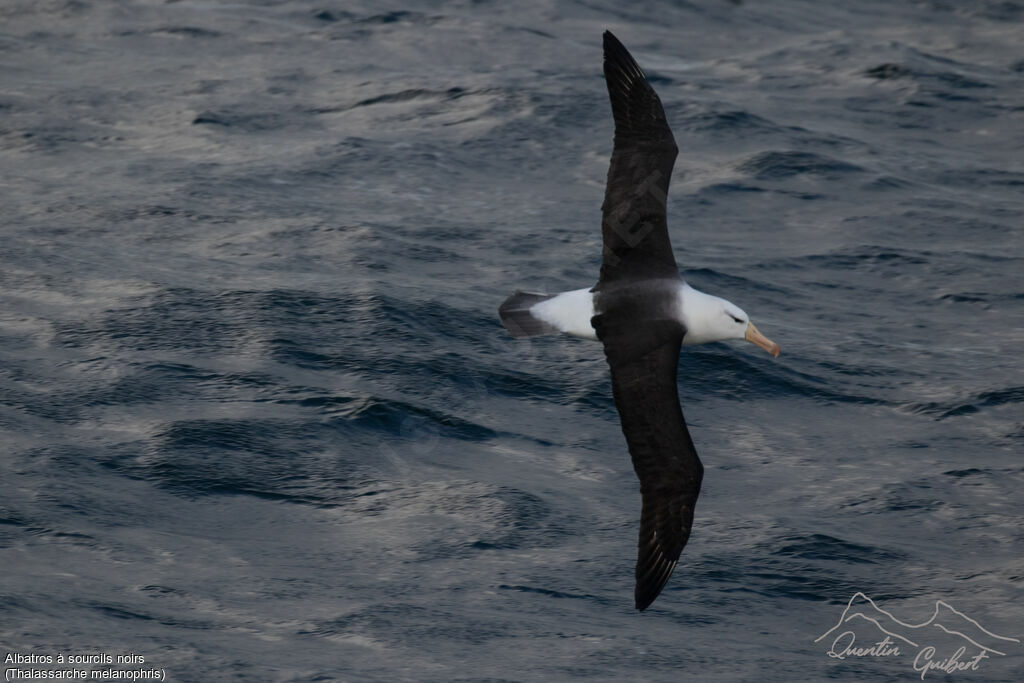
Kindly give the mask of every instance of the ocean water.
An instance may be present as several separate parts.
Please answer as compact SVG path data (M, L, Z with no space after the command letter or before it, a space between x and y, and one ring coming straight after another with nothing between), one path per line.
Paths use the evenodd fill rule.
M0 648L7 681L19 670L159 670L172 681L919 680L1020 681L1024 675L1024 369L1024 2L839 2L534 0L526 3L319 1L6 0L0 7ZM498 322L496 308L514 288L557 291L593 285L600 265L600 209L613 129L601 68L601 31L610 29L630 48L659 92L680 148L668 206L676 257L691 285L735 301L783 351L778 360L745 343L685 348L678 373L682 406L707 473L691 539L665 592L642 614L631 605L640 499L599 345L571 338L511 339ZM906 625L901 653L829 656L838 619L867 599ZM947 657L961 645L989 656L953 674L914 666ZM955 628L942 602L973 622ZM857 647L883 639L868 627Z

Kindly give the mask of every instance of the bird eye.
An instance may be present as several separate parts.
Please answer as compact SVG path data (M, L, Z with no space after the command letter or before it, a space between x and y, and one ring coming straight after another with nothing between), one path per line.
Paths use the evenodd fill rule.
M742 323L744 321L743 320L731 314L729 314L732 319L736 322L738 323Z

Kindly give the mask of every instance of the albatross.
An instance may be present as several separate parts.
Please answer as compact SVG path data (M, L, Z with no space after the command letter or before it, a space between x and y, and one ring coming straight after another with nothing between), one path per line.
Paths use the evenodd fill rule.
M642 503L636 570L635 607L642 612L655 600L669 579L690 536L704 470L683 418L677 387L677 367L681 346L743 338L777 357L780 347L760 333L743 310L725 299L696 290L683 280L675 260L667 229L666 204L669 182L678 150L658 96L633 57L611 32L603 33L604 71L614 119L614 142L602 211L603 254L598 283L592 287L551 295L517 290L499 308L500 321L515 338L559 332L601 342L610 368L613 397L640 487Z

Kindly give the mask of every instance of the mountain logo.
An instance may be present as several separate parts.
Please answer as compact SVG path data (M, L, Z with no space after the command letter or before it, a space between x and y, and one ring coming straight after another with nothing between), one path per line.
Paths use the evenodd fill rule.
M982 661L993 656L1004 656L1013 649L1020 649L1021 639L996 634L942 600L937 600L932 614L925 622L914 624L900 620L861 591L851 597L836 624L816 639L815 643L824 641L830 645L826 653L829 657L842 660L851 657L888 657L901 658L905 655L913 655L912 667L924 678L929 671L948 673L979 670Z

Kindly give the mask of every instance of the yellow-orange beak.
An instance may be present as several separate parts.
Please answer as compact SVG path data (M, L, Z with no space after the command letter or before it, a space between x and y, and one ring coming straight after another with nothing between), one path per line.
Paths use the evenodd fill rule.
M780 352L779 346L759 332L753 324L748 322L745 337L746 341L750 342L764 349L774 357L778 356Z

